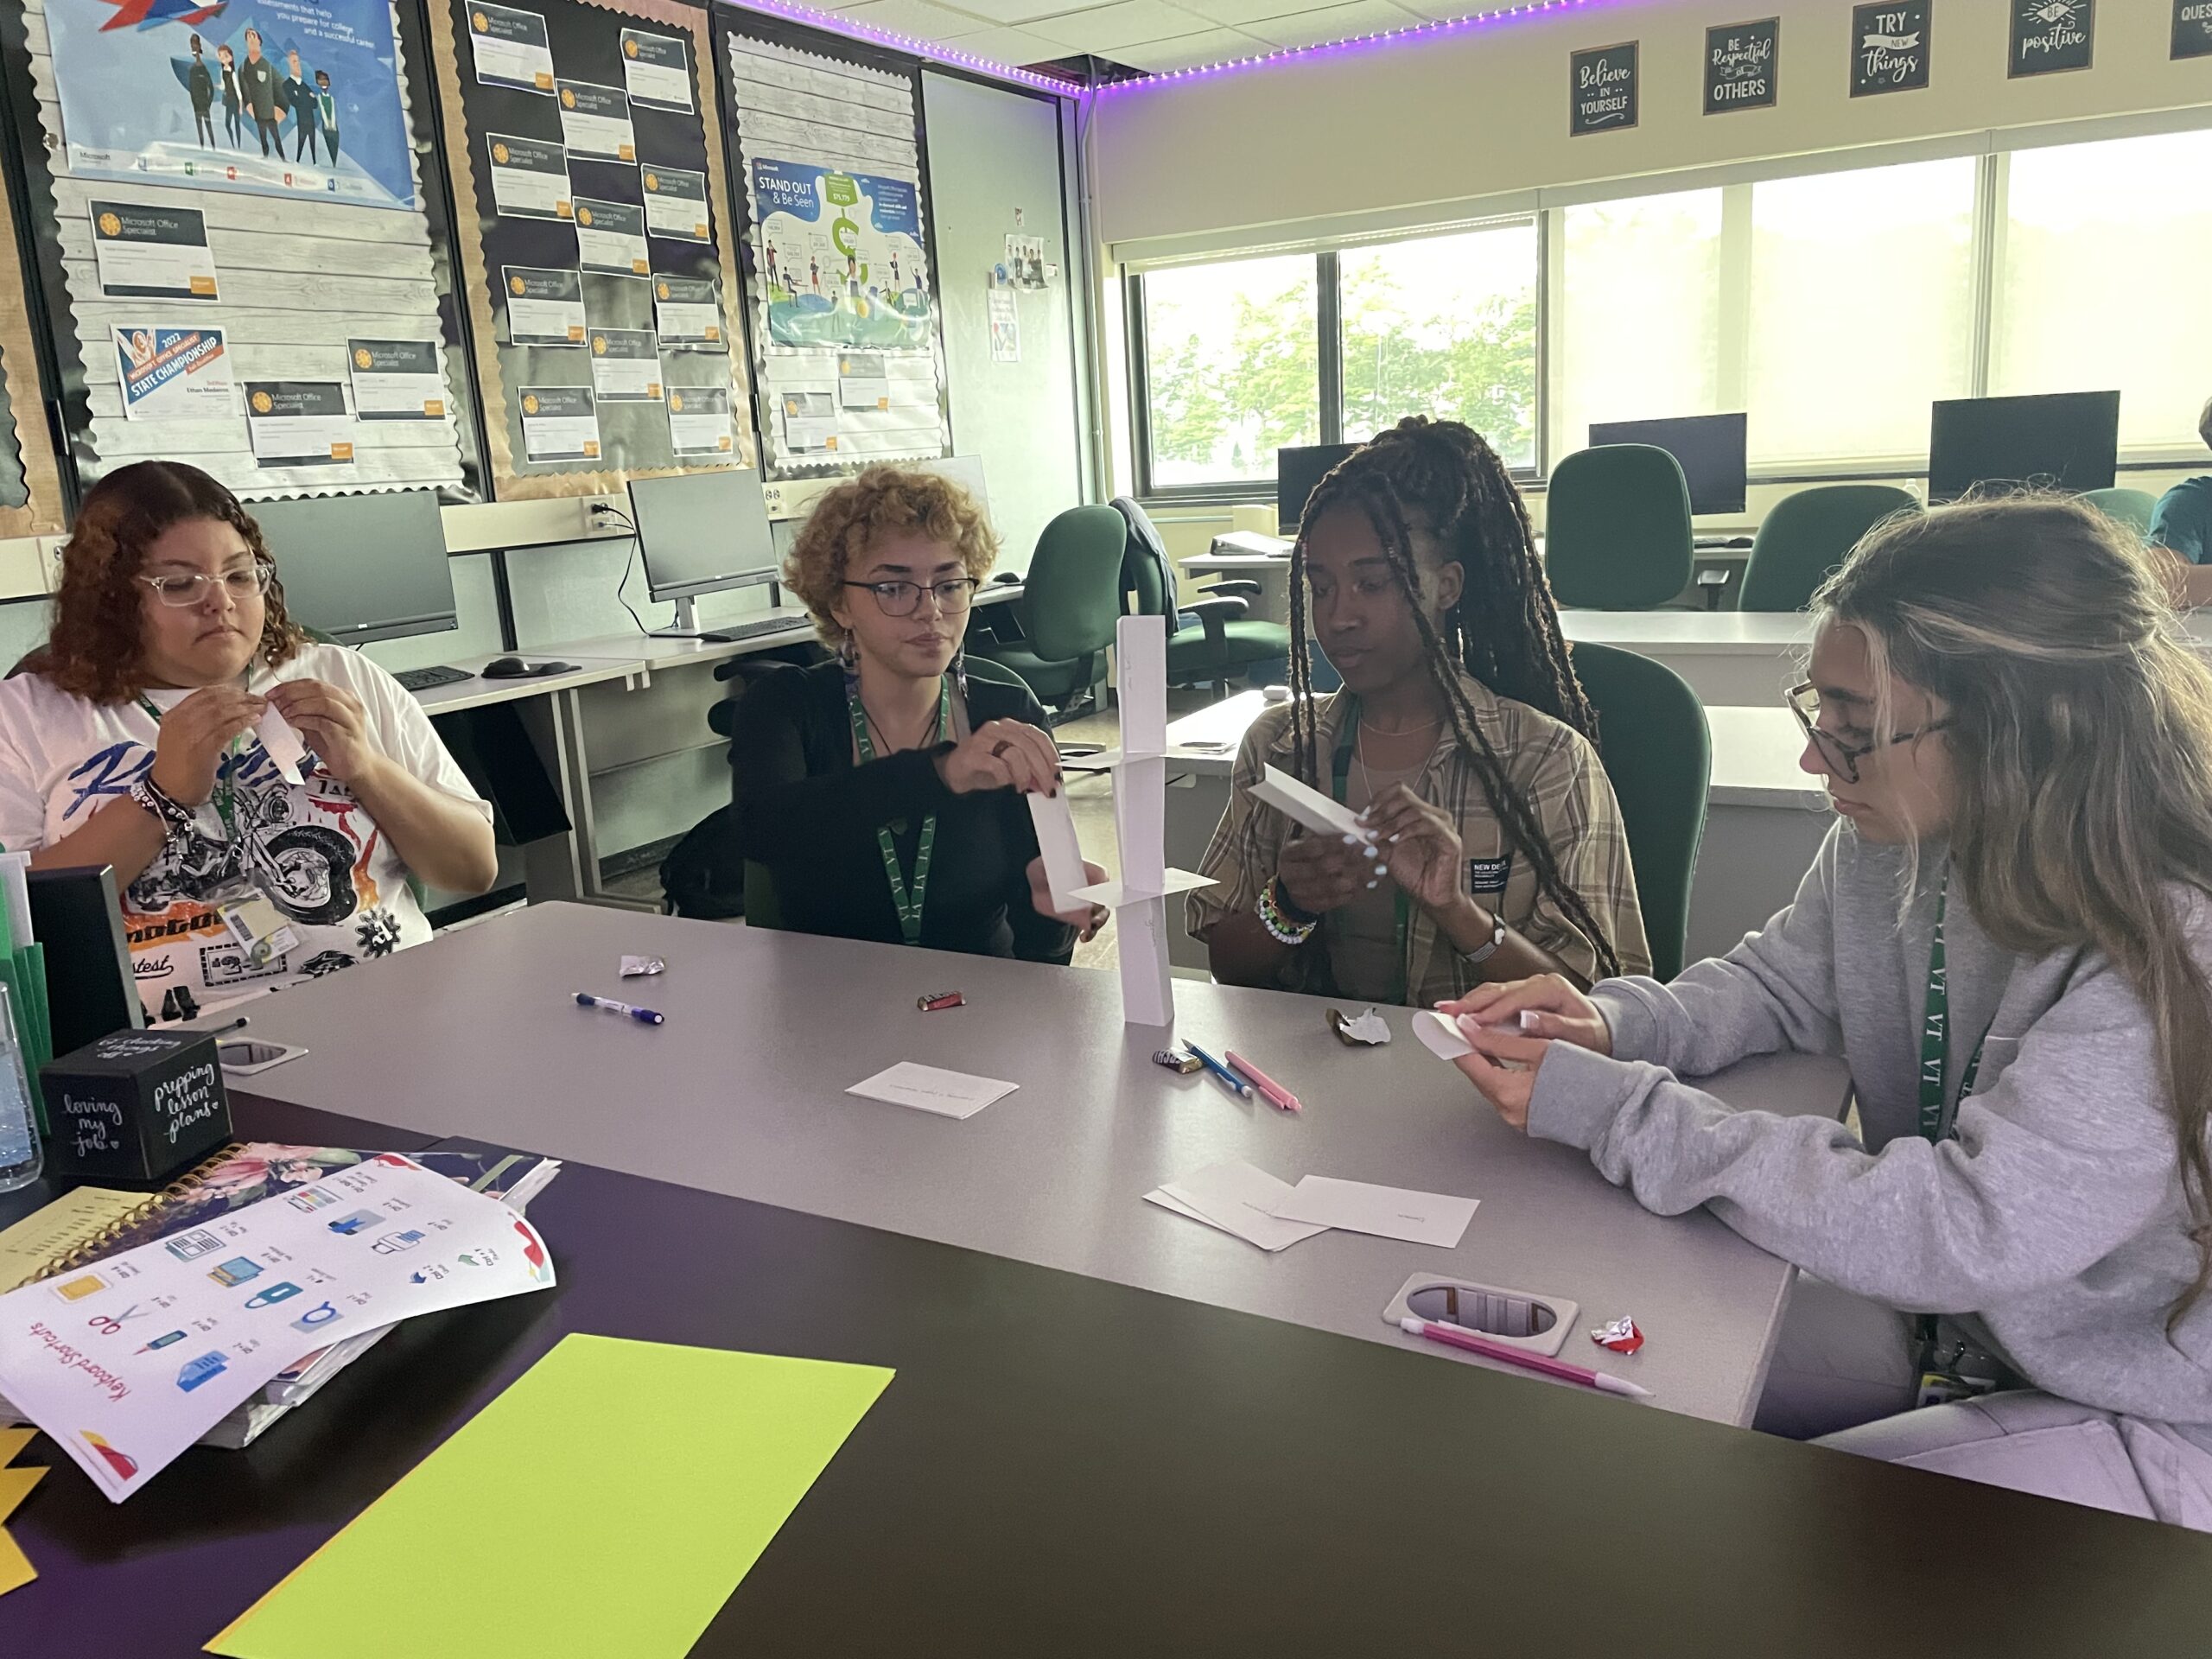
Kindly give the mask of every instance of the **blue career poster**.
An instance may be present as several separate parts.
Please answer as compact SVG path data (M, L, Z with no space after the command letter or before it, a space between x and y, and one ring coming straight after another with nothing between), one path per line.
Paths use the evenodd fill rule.
M912 182L762 156L751 162L753 210L759 223L761 274L766 278L770 337L777 345L928 351L931 341L931 300L924 270L918 193Z
M416 206L390 0L48 0L46 12L70 173L79 177L129 180L404 209Z

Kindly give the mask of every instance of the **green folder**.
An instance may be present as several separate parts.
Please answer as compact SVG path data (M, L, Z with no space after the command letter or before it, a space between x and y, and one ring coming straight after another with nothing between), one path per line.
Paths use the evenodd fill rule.
M242 1659L682 1659L892 1378L891 1370L869 1366L571 1335L206 1647L207 1652Z

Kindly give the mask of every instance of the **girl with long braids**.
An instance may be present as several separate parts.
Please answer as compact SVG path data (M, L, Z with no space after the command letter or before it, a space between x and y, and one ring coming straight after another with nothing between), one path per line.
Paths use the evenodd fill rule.
M1669 985L1624 978L1584 994L1554 977L1479 988L1449 1006L1478 1051L1459 1064L1511 1127L1586 1151L1600 1172L1662 1215L1703 1209L1803 1270L1779 1340L1758 1426L1916 1467L2212 1531L2212 675L2180 635L2142 541L2078 500L2033 498L1972 502L1891 520L1862 543L1817 598L1808 681L1789 696L1807 734L1802 767L1825 782L1840 817L1790 906L1723 957L1693 965ZM1729 1109L1688 1082L1750 1054L1792 1050L1838 1055L1849 1063L1859 1124Z
M1208 944L1213 973L1224 982L1425 1006L1485 982L1559 973L1580 983L1649 966L1621 813L1592 745L1596 721L1568 658L1525 509L1497 455L1467 425L1415 416L1380 435L1332 470L1310 497L1293 556L1291 699L1254 721L1235 766L1230 804L1200 868L1218 884L1190 895L1188 927ZM1378 837L1372 849L1306 835L1249 793L1272 764L1359 811ZM1343 677L1343 691L1317 696L1310 688L1313 642Z

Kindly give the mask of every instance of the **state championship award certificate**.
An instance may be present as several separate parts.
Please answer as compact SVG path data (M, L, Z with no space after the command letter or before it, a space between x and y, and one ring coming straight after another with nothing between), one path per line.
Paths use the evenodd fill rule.
M224 329L196 325L168 325L149 322L117 325L110 329L128 419L235 420L238 411Z

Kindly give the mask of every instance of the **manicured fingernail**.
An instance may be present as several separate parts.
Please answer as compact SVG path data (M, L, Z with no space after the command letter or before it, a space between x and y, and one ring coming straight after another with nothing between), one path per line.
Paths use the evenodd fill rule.
M1541 1029L1542 1015L1536 1010L1522 1010L1519 1015L1519 1027L1523 1031L1537 1031Z
M1378 864L1376 868L1375 874L1377 878L1387 877L1389 874L1388 866Z
M1372 844L1368 844L1363 849L1363 855L1370 860L1376 859L1378 855L1378 851L1376 846Z
M1400 835L1394 834L1388 837L1389 844L1395 845L1400 839Z

